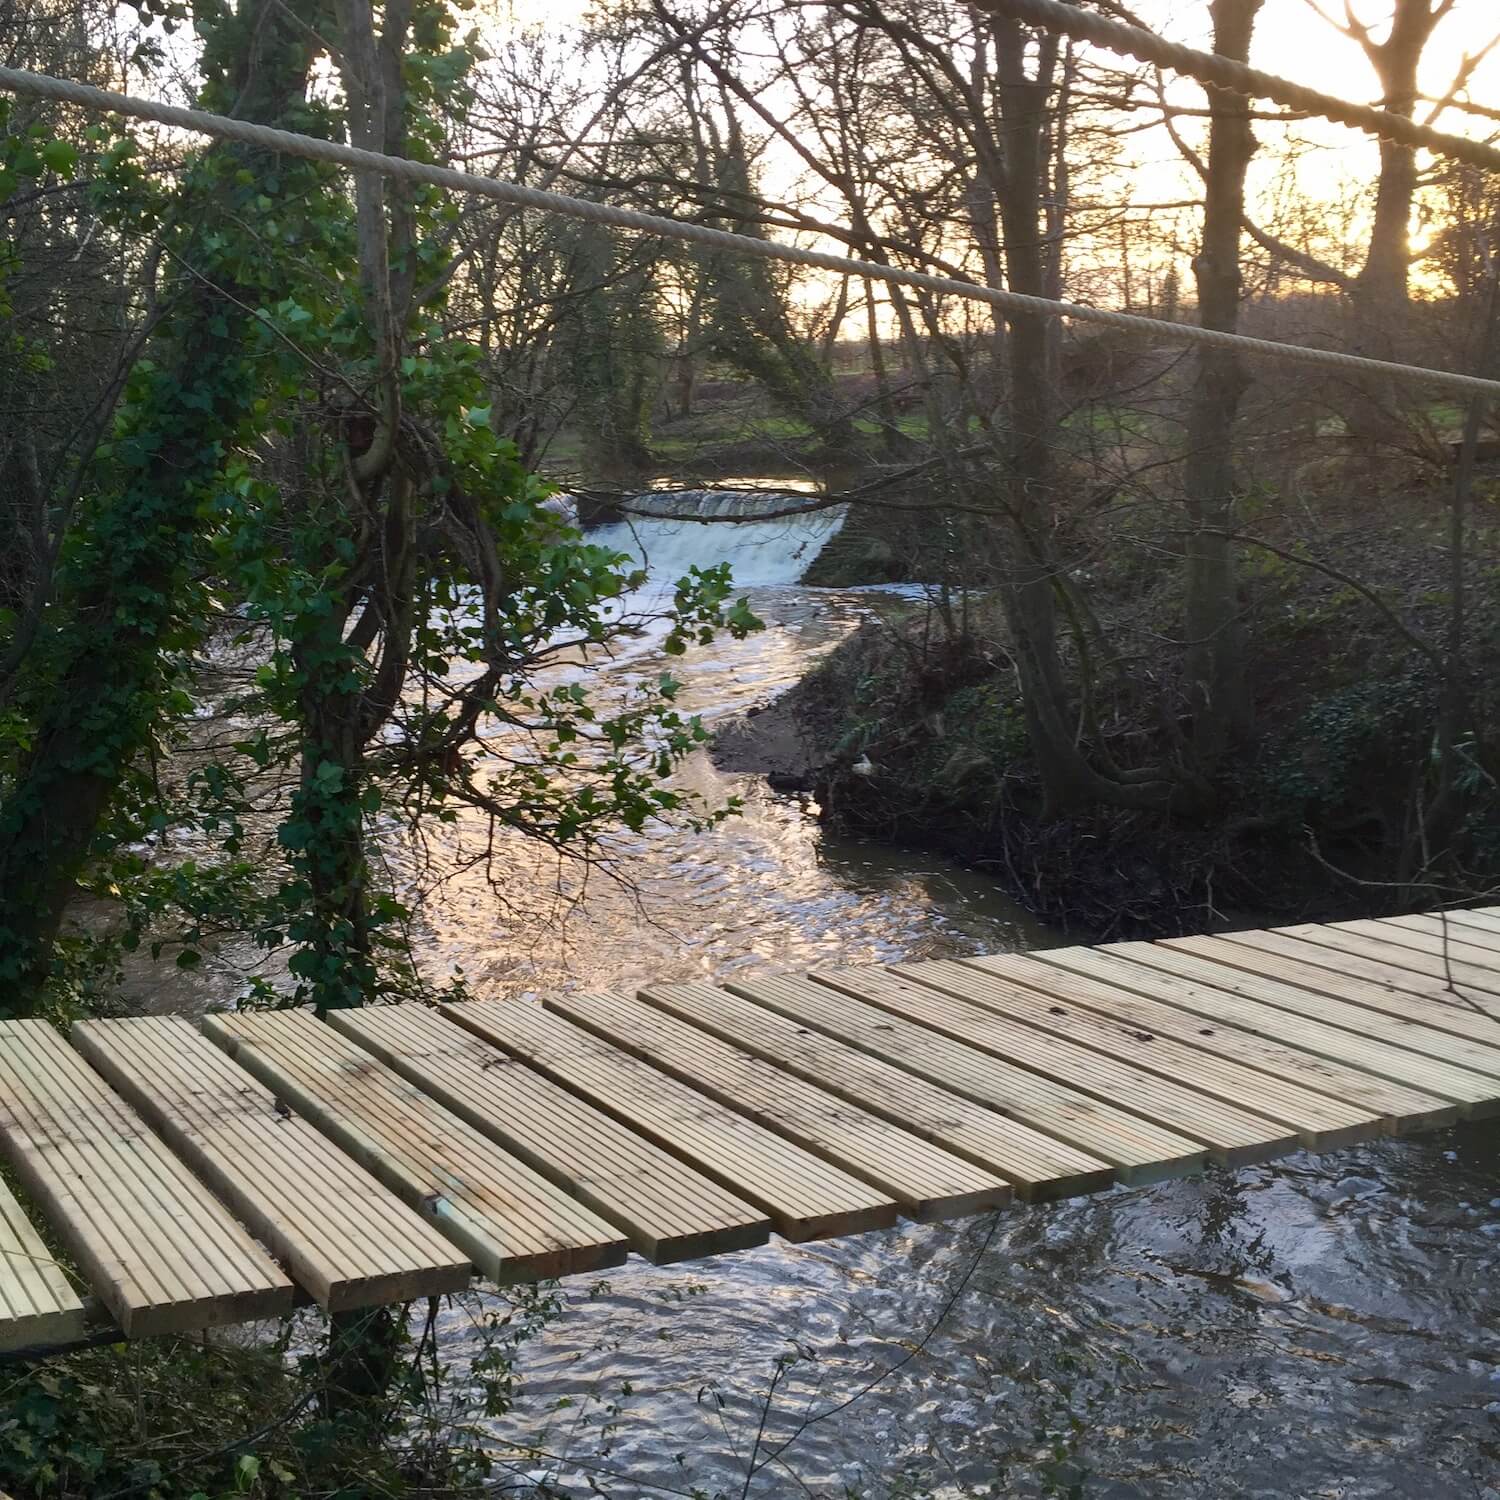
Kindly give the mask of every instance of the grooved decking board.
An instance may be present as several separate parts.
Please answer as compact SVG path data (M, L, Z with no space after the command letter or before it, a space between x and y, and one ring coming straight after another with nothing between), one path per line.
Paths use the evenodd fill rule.
M405 1079L306 1010L208 1016L204 1030L281 1099L311 1121L408 1205L430 1220L491 1280L503 1284L621 1264L628 1248L618 1231L473 1129Z
M772 1226L763 1213L524 1064L424 1006L404 1005L331 1012L332 1024L456 1114L624 1231L640 1253L661 1265L766 1243Z
M279 1258L322 1308L337 1311L459 1291L468 1285L472 1268L441 1235L400 1202L306 1120L278 1108L275 1096L181 1018L158 1016L79 1023L72 1032L75 1045Z
M1496 915L1491 911L1482 909L1450 910L1445 915L1451 923L1481 934L1488 938L1500 939L1500 915Z
M955 1153L1013 1182L1022 1198L1040 1200L1099 1190L1115 1179L1113 1167L1025 1125L734 994L703 982L648 987L640 992L642 1000Z
M1212 977L1200 981L1193 977L1197 971L1187 955L1171 953L1160 945L1141 944L1155 951L1152 964L1135 961L1117 952L1076 948L1045 950L1043 961L1150 997L1217 1022L1223 1022L1439 1097L1457 1105L1465 1115L1496 1113L1495 1087L1481 1076L1303 1014L1250 998L1254 987L1235 988L1244 975L1208 964L1201 966ZM1177 966L1174 972L1163 966L1169 960ZM1296 991L1297 999L1317 999Z
M556 1015L517 1001L454 1003L443 1012L484 1039L519 1058L766 1211L780 1234L798 1240L859 1233L895 1223L898 1205L889 1196Z
M835 1037L988 1107L997 1109L1115 1166L1124 1180L1140 1182L1201 1170L1207 1153L1201 1144L1070 1088L803 978L770 977L729 983L729 990Z
M894 1197L906 1215L925 1221L978 1213L1010 1201L1010 1187L998 1178L875 1115L639 1001L606 995L548 997L546 1007L653 1065Z
M1350 967L1329 968L1298 957L1307 947L1289 938L1265 947L1227 934L1222 937L1173 939L1154 946L1208 960L1251 977L1252 987L1267 979L1338 999L1489 1046L1500 1033L1500 1003L1478 993L1459 995L1432 987L1432 993L1398 987L1390 981L1411 977L1418 986L1427 986L1425 979L1346 957L1342 961ZM1328 954L1336 964L1341 956Z
M1500 966L1500 923L1492 926L1481 925L1489 919L1478 918L1474 923L1459 919L1467 914L1454 913L1445 917L1440 914L1426 914L1384 919L1377 922L1380 929L1392 935L1402 930L1439 939L1437 950L1441 953L1445 937L1450 947L1462 946L1473 960L1492 967Z
M1491 986L1500 985L1500 949L1478 935L1470 937L1464 928L1450 922L1446 937L1440 924L1429 929L1424 925L1429 918L1405 918L1397 921L1376 920L1336 924L1329 932L1366 938L1441 960L1445 953L1455 963L1475 966L1492 972ZM1437 969L1438 978L1443 976L1440 964ZM1304 929L1297 929L1298 935L1303 935Z
M899 966L891 973L943 991L982 1013L988 1011L1116 1058L1251 1113L1249 1118L1266 1120L1261 1139L1274 1140L1277 1125L1295 1131L1302 1145L1325 1150L1353 1144L1382 1132L1379 1116L1202 1050L1123 1019L1095 1015L1088 1010L1061 1006L999 976L951 960Z
M1422 997L1366 991L1358 1001L1335 997L1327 987L1315 992L1301 983L1287 984L1260 972L1250 975L1219 962L1220 950L1184 949L1172 944L1125 944L1102 950L1217 985L1233 985L1239 993L1421 1054L1446 1066L1458 1065L1477 1074L1493 1088L1500 1077L1500 1046L1469 1033L1470 1026L1485 1037L1496 1028L1496 1022L1467 1008L1456 996L1451 1004L1436 1003ZM1207 951L1215 952L1215 962L1201 956Z
M138 1337L286 1314L293 1308L294 1287L238 1221L48 1023L40 1021L0 1021L0 1145L24 1185L124 1332Z
M0 1180L0 1354L35 1345L62 1345L83 1337L86 1330L85 1311L60 1264L52 1256L22 1208L4 1182Z
M1287 928L1262 932L1227 935L1236 940L1285 952L1281 944L1295 942L1299 958L1342 973L1385 980L1390 984L1428 994L1446 993L1449 977L1463 990L1474 990L1487 1005L1500 996L1500 972L1455 960L1446 969L1440 958L1430 960L1396 944L1326 929Z
M1283 1044L1263 1035L1220 1021L1213 1021L1138 993L1048 964L1033 956L1016 954L964 960L967 967L1023 985L1052 1002L1086 1009L1114 1023L1123 1023L1236 1062L1276 1082L1287 1081L1376 1115L1384 1128L1395 1132L1451 1125L1461 1117L1461 1109L1450 1101Z
M1109 1055L993 1011L981 1009L916 976L933 966L918 965L898 970L857 968L820 971L808 976L819 983L1001 1059L1017 1063L1105 1102L1124 1101L1132 1113L1209 1147L1216 1160L1236 1166L1294 1150L1298 1138L1266 1116L1245 1111ZM955 965L961 985L969 977Z

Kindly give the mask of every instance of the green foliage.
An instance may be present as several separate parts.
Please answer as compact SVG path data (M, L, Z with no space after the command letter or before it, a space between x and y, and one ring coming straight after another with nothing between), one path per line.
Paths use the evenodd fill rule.
M587 858L602 832L666 816L712 821L732 809L697 809L666 779L705 731L675 706L678 685L669 673L606 708L577 680L550 681L544 670L560 649L604 646L637 573L627 558L589 544L545 505L548 493L491 425L491 401L476 348L446 325L453 208L438 192L415 192L400 208L392 271L425 290L402 315L399 368L388 369L359 261L354 205L324 169L218 146L194 159L178 183L151 180L130 137L98 139L95 204L122 235L153 234L187 275L130 379L62 558L55 624L26 663L23 688L0 721L0 860L0 975L23 995L44 962L56 1004L96 1003L127 954L144 950L191 969L216 937L235 932L266 951L289 949L290 989L253 981L241 1000L342 1006L421 990L405 941L412 911L377 880L368 850L400 821L457 824L464 810ZM453 14L432 1L416 6L401 68L411 155L435 157L469 106L475 43L455 38ZM302 129L338 132L337 113L304 102L314 30L290 23L272 40L255 30L259 111ZM252 685L212 704L248 727L227 750L193 758L187 778L162 779L159 762L192 746L204 644L259 658ZM666 623L666 651L759 627L722 568L682 579ZM46 884L20 895L22 864L68 883L78 873L115 915L108 932L57 939L45 926ZM205 103L238 97L254 8L203 13ZM384 419L363 397L392 376L400 427L391 464L372 480L351 471ZM61 848L48 809L98 800L93 840ZM271 862L256 854L256 800L289 783ZM490 753L496 735L525 746L519 754ZM215 853L173 857L173 849L206 842Z
M1263 752L1255 775L1267 805L1286 818L1315 823L1341 810L1377 807L1394 774L1398 794L1404 791L1410 765L1420 760L1424 744L1430 735L1435 703L1429 679L1418 672L1390 680L1361 680L1337 689L1309 706L1293 727Z
M430 1326L413 1339L402 1312L394 1375L373 1430L364 1411L335 1409L325 1384L328 1365L317 1348L295 1354L297 1326L287 1323L268 1341L253 1343L160 1339L87 1350L39 1364L0 1368L0 1488L22 1500L127 1500L328 1500L394 1500L407 1495L480 1495L493 1469L475 1422L505 1416L518 1397L517 1354L563 1310L554 1285L545 1284L499 1299L465 1298L470 1334L463 1371L452 1371L441 1357Z

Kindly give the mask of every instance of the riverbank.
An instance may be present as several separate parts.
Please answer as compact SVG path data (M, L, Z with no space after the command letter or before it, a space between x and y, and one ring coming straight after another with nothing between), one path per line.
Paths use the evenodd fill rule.
M715 751L722 763L814 797L832 833L939 852L986 874L1045 923L1089 940L1178 934L1250 919L1273 923L1338 919L1408 908L1425 894L1399 878L1432 754L1440 688L1428 644L1442 641L1448 610L1443 498L1417 494L1323 510L1327 550L1342 559L1338 577L1265 549L1242 554L1241 602L1255 644L1247 662L1254 727L1216 767L1208 803L1189 812L1095 807L1044 817L998 598L972 594L959 625L945 624L943 611L918 599L869 621L783 697L720 732ZM1162 722L1160 705L1170 700L1182 600L1173 574L1125 554L1097 553L1090 579L1098 650L1132 656L1126 692L1096 707L1116 760L1125 766L1170 759L1182 726ZM1472 520L1466 641L1475 726L1465 787L1470 827L1458 876L1480 891L1500 878L1500 794L1485 756L1484 729L1500 708L1500 612L1488 581L1500 555L1500 511L1489 501Z

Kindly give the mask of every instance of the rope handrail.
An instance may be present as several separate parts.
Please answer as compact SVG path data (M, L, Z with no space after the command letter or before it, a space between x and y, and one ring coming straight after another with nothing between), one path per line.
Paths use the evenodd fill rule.
M288 155L425 184L583 221L702 245L763 260L782 261L984 303L1012 315L1032 315L1116 328L1175 343L1230 349L1304 365L1453 390L1494 399L1500 396L1500 380L1230 333L1066 301L1049 299L738 233L364 149L191 108L162 103L20 69L0 68L0 90L149 121Z
M1423 149L1489 170L1500 170L1500 149L1479 141L1447 133L1385 109L1349 102L1223 56L1167 41L1156 33L1054 0L974 0L979 9L1042 27L1192 77L1197 81L1252 98L1264 98L1296 110L1316 114L1388 141Z

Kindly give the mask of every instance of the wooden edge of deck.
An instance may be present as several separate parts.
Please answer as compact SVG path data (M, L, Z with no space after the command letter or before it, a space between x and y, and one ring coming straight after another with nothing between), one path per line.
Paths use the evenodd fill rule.
M92 1163L90 1174L81 1174L72 1147L63 1152L66 1170L43 1168L32 1151L7 1146L5 1153L16 1176L77 1263L84 1278L127 1336L142 1337L197 1331L211 1327L284 1317L295 1309L296 1287L248 1230L176 1156L138 1113L114 1095L106 1080L94 1073L51 1023L23 1021L6 1025L43 1027L63 1067L75 1066L95 1081L150 1150L161 1151L180 1175L172 1185L174 1193L188 1192L196 1201L189 1208L217 1223L192 1220L198 1230L230 1231L238 1238L237 1251L241 1255L239 1285L190 1296L174 1295L159 1301L129 1301L125 1290L138 1272L118 1260L115 1241L122 1228L117 1217L122 1195L117 1195L106 1205L92 1189L86 1206L68 1183L96 1173L103 1163ZM172 1241L173 1274L194 1274L186 1269L206 1244L201 1238L186 1254ZM138 1236L142 1220L137 1212L126 1233ZM158 1238L154 1253L166 1257L168 1241ZM133 1177L137 1191L150 1179ZM74 1121L64 1123L64 1134L77 1127ZM136 1210L145 1208L139 1197L133 1198ZM180 1195L173 1206L183 1208ZM33 1052L26 1061L39 1061ZM124 1186L124 1176L114 1186Z
M639 989L638 998L644 1003L675 1016L849 1102L900 1126L1009 1181L1017 1197L1027 1202L1051 1201L1101 1191L1117 1181L1116 1169L1103 1162L1046 1177L1020 1175L1015 1162L1002 1162L993 1154L948 1135L928 1117L914 1119L869 1084L857 1088L837 1076L834 1065L815 1067L787 1055L682 1002L676 992L691 989L693 985L653 985ZM962 1096L952 1093L942 1107L981 1111L1003 1125L1028 1130L1051 1146L1081 1159L1085 1153L986 1106L978 1105ZM947 1094L937 1085L821 1033L820 1040L875 1068L889 1069L917 1087ZM778 1013L761 1006L768 1019L786 1021ZM731 999L749 1005L754 1003L729 991Z
M865 1033L854 1027L833 1027L807 1015L805 1009L787 1000L761 980L732 979L723 986L734 994L758 1004L926 1080L985 1108L997 1108L993 1095L945 1075L930 1064L911 1060L896 1049L874 1044ZM1199 1175L1208 1167L1209 1148L1180 1136L1181 1144L1193 1147L1159 1159L1129 1161L1053 1122L1041 1123L1032 1109L1006 1109L1026 1124L1056 1140L1110 1163L1119 1182L1130 1185L1143 1185L1173 1178ZM1028 1073L1040 1085L1057 1088L1055 1081L962 1044L935 1031L927 1031L932 1042L963 1048L985 1062ZM820 986L810 974L776 982L810 986L815 991L841 994L831 986ZM1069 1089L1093 1107L1097 1101ZM917 1031L927 1029L908 1021Z
M1021 1037L1046 1059L1031 1057L1019 1065L1050 1080L1203 1145L1215 1163L1231 1167L1254 1164L1293 1152L1306 1144L1298 1130L1260 1109L1227 1101L1194 1084L1146 1065L1139 1057L1125 1055L1123 1049L1107 1051L996 1009L989 1009L912 965L864 972L860 970L813 971L808 977L838 992L1002 1060L1013 1061L1004 1042L1005 1035ZM1120 1088L1077 1077L1078 1059L1128 1074L1165 1092L1165 1104L1123 1103ZM902 1007L902 995L886 993L890 983L913 986L918 1000L928 995L952 1014L913 1014ZM1212 1134L1214 1112L1235 1123L1242 1139L1226 1141L1223 1130ZM1179 1099L1195 1114L1193 1119L1172 1116ZM1242 1138L1249 1130L1257 1133L1254 1139Z
M435 1069L423 1067L423 1058L408 1056L359 1025L359 1012L333 1012L328 1019L337 1029L478 1131L625 1233L638 1253L661 1266L757 1247L768 1242L772 1227L769 1217L750 1217L716 1228L674 1233L653 1232L623 1212L615 1202L505 1128L503 1121L476 1108L460 1094L444 1086ZM639 1136L637 1132L610 1117L612 1124ZM760 1208L745 1204L752 1214L764 1214ZM482 1040L465 1028L463 1035L473 1040Z
M550 1251L507 1254L484 1228L490 1222L456 1210L451 1202L435 1193L417 1194L403 1179L378 1141L362 1134L326 1105L318 1093L263 1053L252 1038L241 1036L219 1016L211 1015L204 1018L204 1032L252 1074L317 1127L401 1200L428 1220L465 1253L482 1276L498 1287L622 1265L629 1251L624 1238L588 1249L562 1246Z
M1460 1119L1480 1119L1500 1112L1500 1098L1487 1087L1483 1076L1428 1054L1407 1049L1380 1036L1330 1021L1313 1010L1293 1010L1245 991L1231 968L1223 979L1191 979L1152 960L1155 953L1174 951L1165 944L1114 945L1116 949L1138 946L1141 953L1080 949L1089 959L1109 965L1109 981L1126 987L1141 986L1140 991L1198 1015L1212 1015L1216 1023L1229 1024L1274 1041L1440 1099ZM1061 967L1099 978L1097 972L1069 955L1076 950L1057 950L1063 956L1049 960ZM1226 1022L1220 1001L1234 1002L1265 1013L1263 1017L1236 1016ZM1381 1050L1378 1058L1350 1052L1348 1046L1369 1041ZM1285 1029L1288 1019L1296 1024L1299 1035L1291 1041ZM1180 986L1188 996L1206 996L1215 1009L1205 1011L1203 999L1184 998ZM1433 1122L1452 1123L1440 1111ZM1434 1080L1432 1070L1453 1076Z
M1313 1068L1313 1076L1295 1074L1310 1089L1340 1102L1372 1111L1384 1134L1399 1137L1430 1129L1445 1128L1464 1118L1460 1106L1361 1069L1227 1022L1209 1021L1189 1010L1179 1008L1145 992L1117 985L1045 956L1051 952L1068 953L1074 950L1064 949L963 959L959 962L981 974L998 974L1041 995L1091 1010L1102 1017L1115 1015L1108 1002L1080 985L1112 989L1131 1001L1142 1000L1154 1010L1175 1011L1180 1019L1174 1029L1188 1045L1195 1041L1191 1033L1210 1026L1215 1034L1231 1033L1249 1043L1263 1043L1272 1050L1289 1052ZM1248 1061L1246 1065L1284 1077L1272 1061ZM1398 1102L1379 1097L1391 1088L1410 1093L1411 1099ZM1370 1102L1372 1086L1379 1102ZM1158 1017L1149 1024L1161 1025Z
M1268 1068L1255 1068L1243 1059L1197 1044L1187 1036L1162 1033L1162 1039L1172 1043L1173 1052L1187 1051L1179 1066L1190 1067L1193 1054L1200 1054L1213 1069L1214 1082L1192 1084L1208 1094L1249 1109L1294 1132L1303 1149L1320 1152L1342 1149L1391 1132L1391 1117L1309 1088L1301 1079L1285 1077ZM1000 983L1040 1005L1048 1005L1041 992L994 970L960 960L953 967L966 971L967 979L951 979L945 969L939 976L923 971L927 966L904 967L898 971L913 981L935 986L981 1009L997 1008L1001 1014L1012 1014L1014 1009L1001 1006L1006 997L984 987ZM1261 1078L1271 1079L1307 1098L1313 1108L1339 1109L1344 1122L1310 1121L1298 1113L1299 1104L1285 1096L1259 1101L1243 1097L1261 1086ZM1104 1009L1102 1002L1095 1008L1074 1001L1073 1010L1098 1023L1120 1027L1122 1036L1128 1031L1152 1031ZM1167 1078L1181 1080L1162 1060L1144 1052L1137 1065ZM1102 1042L1091 1037L1079 1044L1101 1048ZM1135 998L1121 993L1122 1003ZM1040 1018L1026 1023L1040 1026Z
M111 1051L102 1032L112 1022L84 1021L74 1024L70 1037L81 1054L147 1121L174 1151L266 1246L326 1312L335 1313L465 1290L473 1276L468 1260L454 1259L439 1263L353 1277L332 1276L326 1266L310 1256L296 1230L285 1225L220 1162L194 1132L184 1127L152 1092L147 1082L134 1076L122 1060ZM372 1180L371 1185L383 1192L388 1190Z
M571 1004L568 996L543 997L544 1008L565 1017L605 1042L627 1052L842 1171L849 1173L896 1199L901 1213L919 1222L937 1222L1003 1207L1013 1199L1011 1184L962 1158L955 1158L955 1165L993 1178L993 1185L960 1191L916 1193L887 1179L886 1173L855 1162L830 1145L803 1130L777 1121L766 1109L744 1103L729 1086L628 1037L593 1016L587 1008ZM947 1154L946 1148L788 1072L786 1082L789 1087L816 1090L829 1106L861 1110L881 1133L892 1130L904 1131L919 1148ZM732 1047L753 1067L782 1069L736 1044L703 1033L704 1041ZM692 1027L663 1012L654 1012L643 1001L626 1001L643 1006L653 1018Z
M29 1215L4 1182L0 1179L0 1353L10 1353L35 1346L67 1344L85 1337L87 1330L87 1310L68 1280L65 1270L47 1248Z
M757 1188L736 1179L734 1175L688 1151L668 1133L629 1116L571 1083L565 1072L549 1066L487 1022L484 1010L516 1003L507 1001L473 1001L441 1005L442 1013L508 1055L524 1061L563 1088L589 1102L657 1146L684 1161L728 1191L742 1197L769 1215L777 1233L794 1243L856 1235L893 1226L900 1215L895 1201L875 1202L863 1208L842 1208L828 1213L802 1214L791 1212ZM705 1095L700 1095L706 1104L714 1103Z

